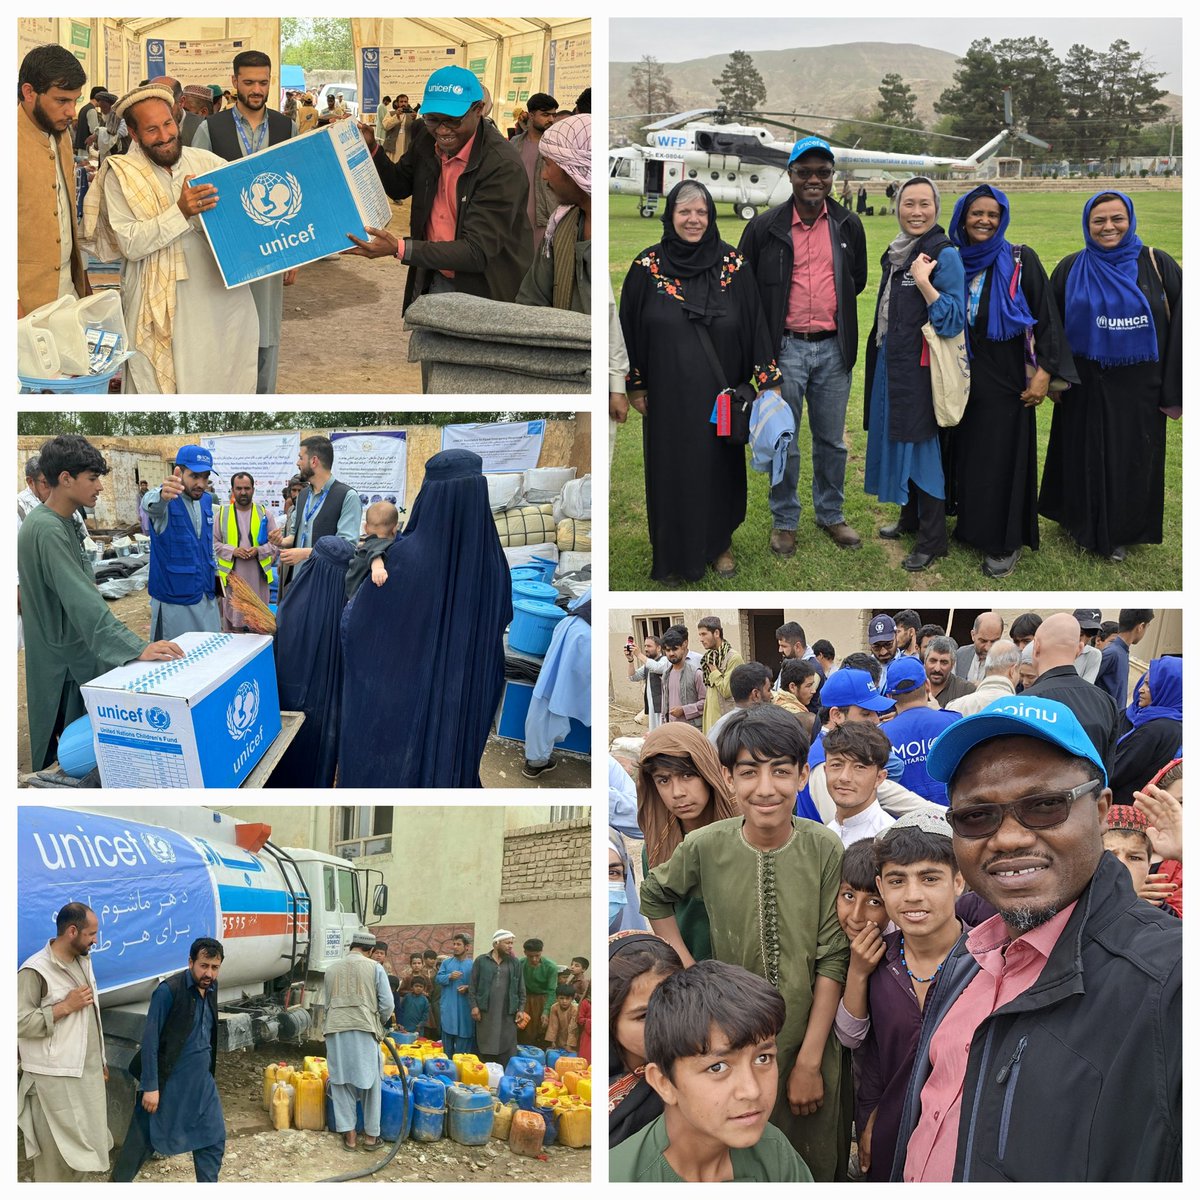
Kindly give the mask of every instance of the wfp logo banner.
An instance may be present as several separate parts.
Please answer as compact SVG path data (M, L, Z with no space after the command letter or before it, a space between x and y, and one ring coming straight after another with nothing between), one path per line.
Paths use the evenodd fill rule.
M149 39L146 44L147 68L147 77L152 79L166 74L166 65L165 42L160 39Z
M380 80L380 51L378 47L362 47L361 58L363 97L360 112L363 119L370 119L378 105L381 97Z

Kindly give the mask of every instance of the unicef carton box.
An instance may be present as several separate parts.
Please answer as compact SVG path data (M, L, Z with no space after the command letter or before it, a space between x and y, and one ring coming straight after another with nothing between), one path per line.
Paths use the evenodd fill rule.
M364 140L353 120L341 120L199 176L193 184L212 183L219 189L219 204L200 216L227 289L294 268L350 247L347 233L366 238L365 226L385 228L392 217L389 203Z
M110 671L81 688L95 737L100 779L104 787L239 787L282 729L272 639L265 635L186 633L174 639L185 652L185 658L168 662L134 662Z

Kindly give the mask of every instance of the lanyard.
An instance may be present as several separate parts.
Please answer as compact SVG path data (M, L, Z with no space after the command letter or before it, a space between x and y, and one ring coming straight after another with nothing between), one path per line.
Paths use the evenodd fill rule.
M312 533L308 528L310 520L314 520L329 493L330 489L328 483L314 506L312 502L314 497L310 490L310 498L306 503L300 527L300 536L302 544Z
M248 138L247 133L247 124L235 105L231 110L243 150L244 156L248 157L262 150L268 133L268 123L266 113L258 129Z

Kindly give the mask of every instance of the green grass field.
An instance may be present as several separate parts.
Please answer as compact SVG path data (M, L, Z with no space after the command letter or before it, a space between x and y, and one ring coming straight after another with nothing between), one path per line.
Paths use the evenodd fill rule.
M1115 564L1078 550L1056 524L1042 519L1040 551L1024 554L1015 572L1003 580L988 579L980 571L981 556L951 539L951 554L925 573L909 574L899 564L909 548L907 542L884 542L875 531L896 518L896 506L881 504L863 492L866 434L862 425L864 355L861 348L852 383L847 422L846 518L864 538L861 550L840 551L811 519L811 449L807 420L800 431L802 513L794 558L782 561L767 549L771 526L765 475L748 470L748 517L732 541L739 572L733 580L722 580L709 570L696 590L1003 590L1140 591L1175 590L1182 586L1181 422L1168 422L1164 544L1130 548L1126 562ZM649 576L651 556L646 526L641 417L631 410L628 422L619 429L611 474L610 509L610 586L613 591L659 589ZM1059 260L1082 245L1081 212L1088 193L1013 195L1009 240L1032 245L1050 273ZM632 257L661 236L661 221L639 217L635 198L612 196L610 200L610 272L617 296ZM1139 237L1182 261L1182 193L1139 192L1135 194ZM864 340L871 327L882 251L898 229L894 216L863 217L871 266L867 285L859 299L859 328ZM717 209L721 238L736 246L745 224L725 206ZM1043 461L1053 407L1048 403L1039 408L1039 463ZM952 201L941 215L948 221Z

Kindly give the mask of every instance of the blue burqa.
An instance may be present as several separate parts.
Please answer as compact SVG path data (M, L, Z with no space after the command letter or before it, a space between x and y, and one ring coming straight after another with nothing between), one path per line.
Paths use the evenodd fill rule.
M304 571L294 576L279 606L274 647L281 709L304 712L305 720L269 780L269 787L332 787L338 760L343 665L338 623L345 603L345 576L356 547L338 536L328 536L318 539Z
M512 619L511 577L490 510L481 457L467 450L446 450L431 458L405 530L386 556L388 579L382 587L363 586L346 612L341 627L345 667L339 783L340 787L480 787L479 764L500 698L504 677L503 632Z

